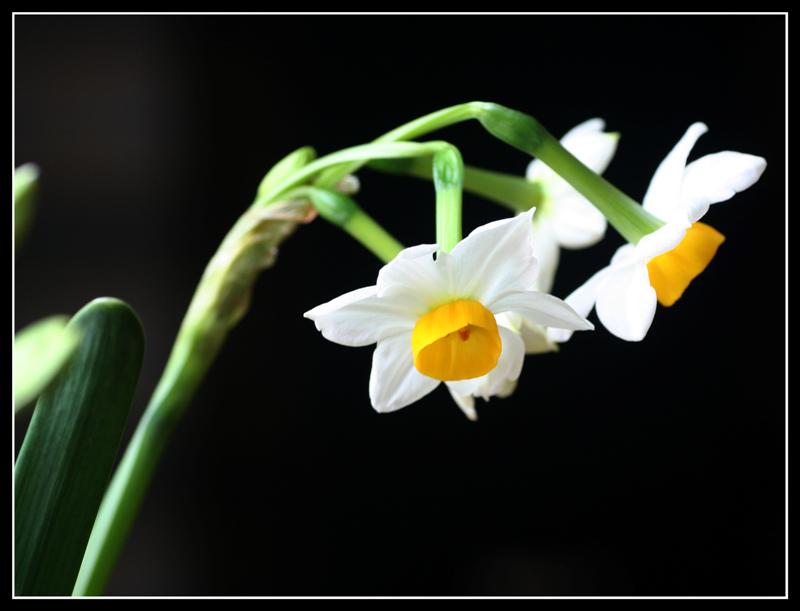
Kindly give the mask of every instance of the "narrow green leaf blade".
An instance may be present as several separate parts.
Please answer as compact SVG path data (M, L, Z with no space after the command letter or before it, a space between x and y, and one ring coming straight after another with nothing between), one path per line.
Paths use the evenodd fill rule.
M34 164L28 163L16 168L14 176L14 218L15 248L23 240L32 222L36 192L38 186L39 168Z
M19 411L36 399L62 368L76 349L80 335L77 328L67 326L68 320L67 316L53 316L38 321L26 327L15 336L14 347L14 363L13 374L15 411Z
M67 327L80 330L81 340L70 362L39 399L15 467L15 589L17 595L70 595L81 563L87 541L119 447L142 362L144 339L141 324L131 308L120 300L104 298L91 301L75 315Z

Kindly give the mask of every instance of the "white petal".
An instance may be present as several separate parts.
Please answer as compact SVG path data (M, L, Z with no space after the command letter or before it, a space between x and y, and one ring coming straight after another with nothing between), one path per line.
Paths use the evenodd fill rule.
M684 219L679 217L674 221L666 224L655 231L642 237L636 245L634 251L634 259L646 263L656 256L663 254L672 250L682 241L690 224ZM621 258L616 255L612 262L614 265L621 263Z
M550 218L544 218L534 221L532 242L533 252L538 264L538 272L534 285L527 287L549 293L552 288L556 271L559 263L560 251L553 225Z
M393 336L379 341L373 355L372 367L369 386L369 393L372 405L377 412L384 413L398 410L418 400L429 393L439 385L440 381L423 375L417 371L413 364L413 358L411 350L411 332Z
M479 388L486 382L487 376L485 375L480 377L463 380L451 381L445 382L452 394L456 394L460 396L478 396Z
M571 306L577 314L585 318L587 317L595 305L598 291L607 277L612 271L612 267L607 267L598 271L583 284L565 298L565 302ZM573 332L569 330L551 328L547 328L547 336L550 341L562 343L568 341L571 337Z
M548 166L538 159L533 159L526 168L526 179L533 182L540 182L545 181L552 177L553 171Z
M636 247L632 244L627 243L622 246L620 246L612 257L610 264L611 267L618 267L621 265L631 262L637 258Z
M452 288L461 296L476 299L485 305L490 302L501 292L512 290L523 290L532 287L536 279L537 266L531 243L533 230L532 225L533 209L514 217L489 223L478 228L455 246L451 252L454 276Z
M614 335L628 341L639 341L644 338L652 322L655 313L657 300L655 290L651 287L646 264L635 262L625 266L613 269L600 287L597 297L596 306L598 317L605 327Z
M601 118L592 118L581 123L572 128L567 132L564 135L561 139L561 144L565 146L565 142L569 142L573 137L584 134L602 132L605 127L605 121Z
M507 382L519 378L524 363L525 347L521 337L513 331L499 325L498 329L501 337L502 351L497 364L486 376L486 383L480 388L481 396L488 401L490 396L496 395L507 387Z
M389 299L381 299L375 296L377 287L371 286L355 290L340 296L305 313L304 317L314 320L316 327L326 339L342 345L355 347L373 344L381 339L413 328L416 319L413 313L404 308L403 304Z
M500 398L506 398L510 396L515 390L518 384L518 379L513 380L505 380L502 385L502 386L498 388L496 392L496 396Z
M437 245L417 245L403 250L379 271L377 282L377 296L382 297L390 297L401 302L417 316L426 312L431 305L441 301L445 290L445 283L440 269L432 255L437 249Z
M477 421L478 417L475 408L475 399L470 395L457 394L448 382L447 386L451 396L458 406L469 420L473 421Z
M573 190L552 203L553 223L557 238L561 246L572 249L585 248L597 243L604 237L607 225L605 217L588 200Z
M599 119L589 121L582 125L590 124L594 121L600 121L601 128L593 131L588 129L577 131L581 126L572 130L562 138L561 144L584 164L598 174L602 174L607 168L616 151L619 139L619 134L602 132L603 122Z
M766 160L761 157L730 151L707 155L688 164L684 171L682 198L690 221L693 222L703 217L711 204L725 201L754 184L760 177L766 167Z
M568 303L548 294L535 291L510 291L501 295L491 304L483 304L495 314L509 311L519 313L522 317L540 325L552 327L576 330L587 330L595 328L590 322L576 312Z
M498 326L503 326L519 334L523 323L523 319L521 315L513 312L505 312L496 315L495 319Z
M530 321L524 321L520 330L520 335L524 343L526 354L540 354L558 351L558 346L548 336L548 329Z
M694 123L688 129L684 135L658 167L651 181L643 200L643 207L650 213L663 220L669 220L674 217L676 213L682 213L681 202L681 189L687 157L699 137L707 131L707 126L702 123Z
M496 315L497 324L505 327L520 335L525 347L526 354L539 354L549 352L558 351L558 346L548 339L546 328L531 321L525 319L519 314L515 312L506 312Z
M387 267L396 261L416 259L422 257L429 258L438 248L436 244L421 244L410 247L404 249L397 254L394 259L387 264Z

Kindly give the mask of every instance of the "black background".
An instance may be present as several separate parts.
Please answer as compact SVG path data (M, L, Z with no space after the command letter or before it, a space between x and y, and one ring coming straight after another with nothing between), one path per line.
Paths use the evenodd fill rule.
M166 452L109 587L108 594L189 595L778 595L784 592L784 236L785 224L784 19L779 16L21 16L15 18L15 162L37 161L43 172L37 220L16 258L16 329L51 313L73 313L95 296L112 295L130 302L144 322L148 343L128 437L155 384L197 280L223 235L250 202L261 176L285 153L311 143L321 154L366 141L423 113L474 99L493 101L533 114L557 136L589 117L600 116L623 137L606 177L639 200L658 164L693 120L709 124L691 158L725 149L763 155L770 163L759 184L710 211L706 220L728 237L713 263L673 309L660 308L644 343L625 343L603 330L578 334L556 354L528 357L514 397L479 405L480 422L467 422L443 388L395 414L379 415L371 409L367 391L372 348L347 348L325 341L301 313L348 290L373 283L381 262L323 220L303 227L282 247L277 264L258 280L250 312L231 335ZM428 183L362 171L360 203L405 244L434 241L433 189ZM474 121L435 134L458 145L467 163L521 175L529 159L488 136ZM606 241L585 251L564 252L553 294L563 297L607 261L621 240L610 228ZM465 202L465 231L506 214L502 209L469 195ZM28 419L17 423L17 446Z

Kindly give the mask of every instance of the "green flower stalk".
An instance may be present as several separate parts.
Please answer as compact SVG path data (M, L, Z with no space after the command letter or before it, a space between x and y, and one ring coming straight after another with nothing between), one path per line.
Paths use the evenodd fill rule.
M424 156L399 160L415 163L420 161L429 168L428 172L433 178L436 191L436 220L437 242L444 251L450 251L462 238L462 213L463 163L458 149L450 145L435 142L418 149ZM290 192L291 197L307 197L321 216L353 237L385 263L391 261L404 247L359 207L353 199L342 193L333 190L310 186L297 188ZM425 151L431 148L439 149L433 153L433 160ZM389 162L398 160L381 160Z
M514 212L523 212L534 206L538 206L542 202L543 194L541 185L519 176L479 168L465 164L463 168L463 189L503 206ZM369 162L368 168L391 174L407 175L430 180L434 179L431 161L425 158L410 158L407 159L377 160Z
M252 285L259 272L274 262L278 245L294 231L298 224L313 219L313 209L306 201L288 200L266 208L249 209L233 227L206 268L180 329L166 367L107 490L96 519L73 592L74 595L97 595L101 594L137 512L144 494L172 430L191 400L229 332L248 309Z
M476 119L492 135L517 149L542 160L598 209L621 235L634 244L663 225L662 221L645 211L641 205L583 164L573 155L532 116L497 104L486 102L469 102L432 113L395 129L377 139L375 143L411 139L466 120ZM524 180L475 168L469 168L465 173L465 187L500 203L517 211L526 209L537 203L539 195L533 187L523 185ZM330 186L342 177L359 169L365 162L354 162L335 167L320 174L316 183ZM405 171L425 177L424 162L417 160L413 162L395 163L368 162L381 169ZM534 198L526 203L528 194Z
M628 241L635 244L644 236L653 232L663 225L661 221L643 209L641 205L583 164L573 155L534 118L523 113L496 104L484 103L477 118L486 130L499 139L516 148L540 159L558 174L602 212L612 226Z
M459 150L451 145L436 152L433 158L433 178L436 191L436 241L442 251L448 252L462 239L462 213L463 163Z
M387 133L376 139L374 143L385 143L411 140L449 126L479 117L484 102L469 102L440 110L421 117L403 125ZM322 172L314 183L321 186L329 186L336 183L339 179L358 170L366 163L362 161L341 165Z

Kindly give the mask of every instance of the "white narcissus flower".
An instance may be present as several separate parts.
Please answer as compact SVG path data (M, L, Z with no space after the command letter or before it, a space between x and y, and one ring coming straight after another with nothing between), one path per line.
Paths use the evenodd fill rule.
M687 157L699 137L708 130L704 123L694 123L656 170L643 201L643 208L666 223L659 229L641 238L636 245L628 244L617 250L609 265L598 272L565 299L582 315L586 317L594 306L599 319L612 334L629 341L640 341L645 337L654 317L657 302L669 307L678 300L693 279L707 267L724 239L724 235L700 221L712 204L727 200L756 182L766 167L766 160L761 157L729 151L706 155L686 165ZM569 331L549 330L547 335L555 341L566 341L571 335Z
M605 217L585 198L555 172L540 160L534 158L527 167L526 178L541 187L541 197L533 223L534 228L532 242L535 256L539 262L539 272L534 289L550 293L554 278L559 261L559 248L578 249L592 246L604 237L607 225ZM620 134L603 131L606 123L600 118L593 118L578 125L567 132L559 142L589 168L600 175L604 172L615 154ZM524 340L527 354L536 354L558 350L557 344L550 340L544 327L519 315L504 315L502 323L519 333Z
M532 210L515 218L492 222L476 229L449 252L437 252L437 245L421 245L405 249L379 271L376 285L355 290L306 312L304 316L313 320L326 339L347 346L364 346L376 343L369 386L371 403L378 413L395 411L425 396L444 381L455 397L470 397L479 388L487 388L490 395L497 394L520 374L525 352L523 341L516 333L497 323L496 316L506 312L516 312L541 325L574 330L593 329L592 325L562 301L550 295L532 290L537 269L531 246ZM468 417L475 419L474 407L464 402L458 402Z
M539 271L532 289L547 293L551 291L555 274L559 261L560 248L577 249L589 247L603 238L607 225L605 217L584 197L548 166L538 159L533 159L527 169L526 178L539 186L541 193L533 222L532 245L534 254L539 264ZM559 142L588 167L600 175L605 171L616 151L619 134L604 132L605 122L598 117L586 121L569 130ZM526 354L541 354L558 350L558 344L548 337L547 328L516 312L506 312L497 316L498 324L518 334L523 340ZM493 396L507 397L516 389L515 379L505 381L502 385L486 382L473 388L470 395L458 395L450 388L454 399L464 411L474 411L474 397L480 397L487 401Z
M537 289L550 292L559 257L559 248L578 249L589 247L603 238L607 225L604 215L562 178L539 159L533 159L527 169L526 178L540 186L542 194L534 221L534 253L541 263ZM599 118L594 118L580 124L568 131L560 141L561 145L597 174L602 174L608 166L616 151L620 134L604 132L605 122Z

